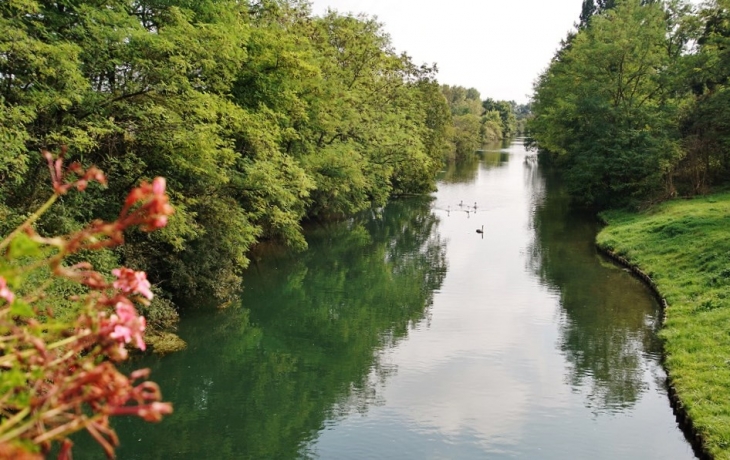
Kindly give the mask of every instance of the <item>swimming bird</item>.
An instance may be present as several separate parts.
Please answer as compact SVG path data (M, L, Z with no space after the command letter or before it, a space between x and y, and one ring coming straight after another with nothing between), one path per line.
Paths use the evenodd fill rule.
M477 207L477 202L475 202L474 204L474 208L476 211Z
M476 229L476 231L477 233L482 234L484 233L483 228L484 227L482 224L481 229Z
M464 206L463 205L463 200L461 200L459 204L460 207Z

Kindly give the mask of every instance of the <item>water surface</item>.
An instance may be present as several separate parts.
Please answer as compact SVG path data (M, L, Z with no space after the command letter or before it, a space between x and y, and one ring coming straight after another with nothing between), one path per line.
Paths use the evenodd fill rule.
M624 271L603 260L592 245L597 226L592 218L572 212L556 178L544 172L518 142L483 152L469 161L446 169L432 198L402 200L344 222L313 227L308 233L310 249L304 253L271 252L248 271L241 303L224 311L201 310L185 316L179 331L190 349L164 358L149 357L138 365L150 367L176 413L157 426L133 420L119 420L115 425L123 442L118 452L120 459L185 458L250 459L452 459L491 458L690 459L694 455L676 425L666 394L658 340L659 308L646 288ZM99 458L99 451L81 439L77 458Z

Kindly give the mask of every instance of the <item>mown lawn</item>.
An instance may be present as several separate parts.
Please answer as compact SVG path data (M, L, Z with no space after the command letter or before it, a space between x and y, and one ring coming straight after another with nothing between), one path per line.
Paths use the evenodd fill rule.
M672 382L682 403L704 441L706 451L718 459L730 459L730 192L689 200L679 200L668 202L641 213L609 212L602 214L608 225L597 237L598 244L628 259L651 277L668 303L665 326L662 335L665 342L666 364Z

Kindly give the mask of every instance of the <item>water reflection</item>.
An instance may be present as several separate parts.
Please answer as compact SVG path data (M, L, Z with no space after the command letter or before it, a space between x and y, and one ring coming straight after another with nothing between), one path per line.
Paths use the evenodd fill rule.
M583 458L688 458L692 457L674 423L666 396L653 379L662 374L658 358L642 339L649 337L650 329L632 324L635 307L647 312L647 321L654 312L646 290L621 270L602 266L592 247L594 225L584 216L569 214L566 203L550 189L560 185L545 178L535 160L518 144L481 160L473 182L441 182L433 209L442 218L438 231L448 239L449 272L434 300L428 328L418 328L381 360L397 370L378 393L377 403L369 406L366 416L350 415L328 424L302 453L306 457L334 459L345 458L412 459L433 458L548 459ZM479 203L478 213L453 212L474 201ZM601 298L613 296L612 287L620 291L618 304ZM484 225L484 234L474 233Z
M454 184L472 182L477 176L479 164L479 159L477 155L468 155L461 161L450 161L446 164L446 168L439 174L439 179L445 183Z
M486 151L480 153L481 161L482 164L485 169L489 169L497 167L503 166L509 161L510 157L509 153L502 151Z
M119 458L255 458L259 459L329 458L423 459L428 458L644 459L691 458L691 453L676 427L666 397L657 380L663 376L658 356L657 310L646 290L626 273L600 260L593 247L594 221L571 211L558 183L518 144L481 153L447 173L434 200L399 201L353 220L309 229L310 251L298 255L272 250L248 272L241 307L218 312L201 311L184 318L180 331L191 348L161 360L149 357L139 365L150 366L177 412L162 424L151 426L132 420L117 421L123 443ZM99 458L100 449L82 440L77 458ZM479 210L465 211L476 200Z
M487 169L503 166L509 161L509 155L508 150L510 143L508 142L488 143L484 148L473 155L468 155L458 161L449 161L444 169L439 176L439 182L446 184L465 184L473 182L477 177L480 166Z
M388 349L407 336L410 328L427 319L435 290L439 289L446 272L445 244L436 232L440 220L430 210L430 199L417 199L394 202L374 217L368 216L315 229L309 234L310 250L302 254L270 257L246 274L246 288L241 307L215 313L201 312L183 320L180 333L191 345L187 351L164 358L164 362L151 358L141 364L154 367L153 374L164 390L165 397L175 403L175 413L161 425L149 426L130 419L117 422L120 438L126 440L119 451L120 458L296 458L303 446L317 434L327 420L335 420L353 411L362 413L379 404L378 389L398 369L381 360L380 350ZM98 458L99 450L82 439L77 457Z
M593 245L596 226L593 219L570 209L568 198L552 174L536 174L534 162L525 162L526 179L537 192L532 225L535 231L535 239L529 250L529 265L544 283L560 295L561 309L559 348L565 355L568 365L567 381L578 391L585 393L587 405L596 411L618 412L631 408L648 388L645 375L650 364L658 369L660 345L656 335L659 324L658 306L644 287L622 270L601 259Z

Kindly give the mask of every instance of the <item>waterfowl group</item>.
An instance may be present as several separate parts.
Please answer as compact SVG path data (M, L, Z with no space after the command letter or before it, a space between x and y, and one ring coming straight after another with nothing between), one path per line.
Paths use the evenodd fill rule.
M463 200L461 200L458 205L467 215L468 218L472 212L476 214L478 207L478 203L475 201L473 206L464 206ZM484 225L482 225L481 228L476 229L476 233L484 235ZM450 204L446 209L448 215L450 215L451 209Z

